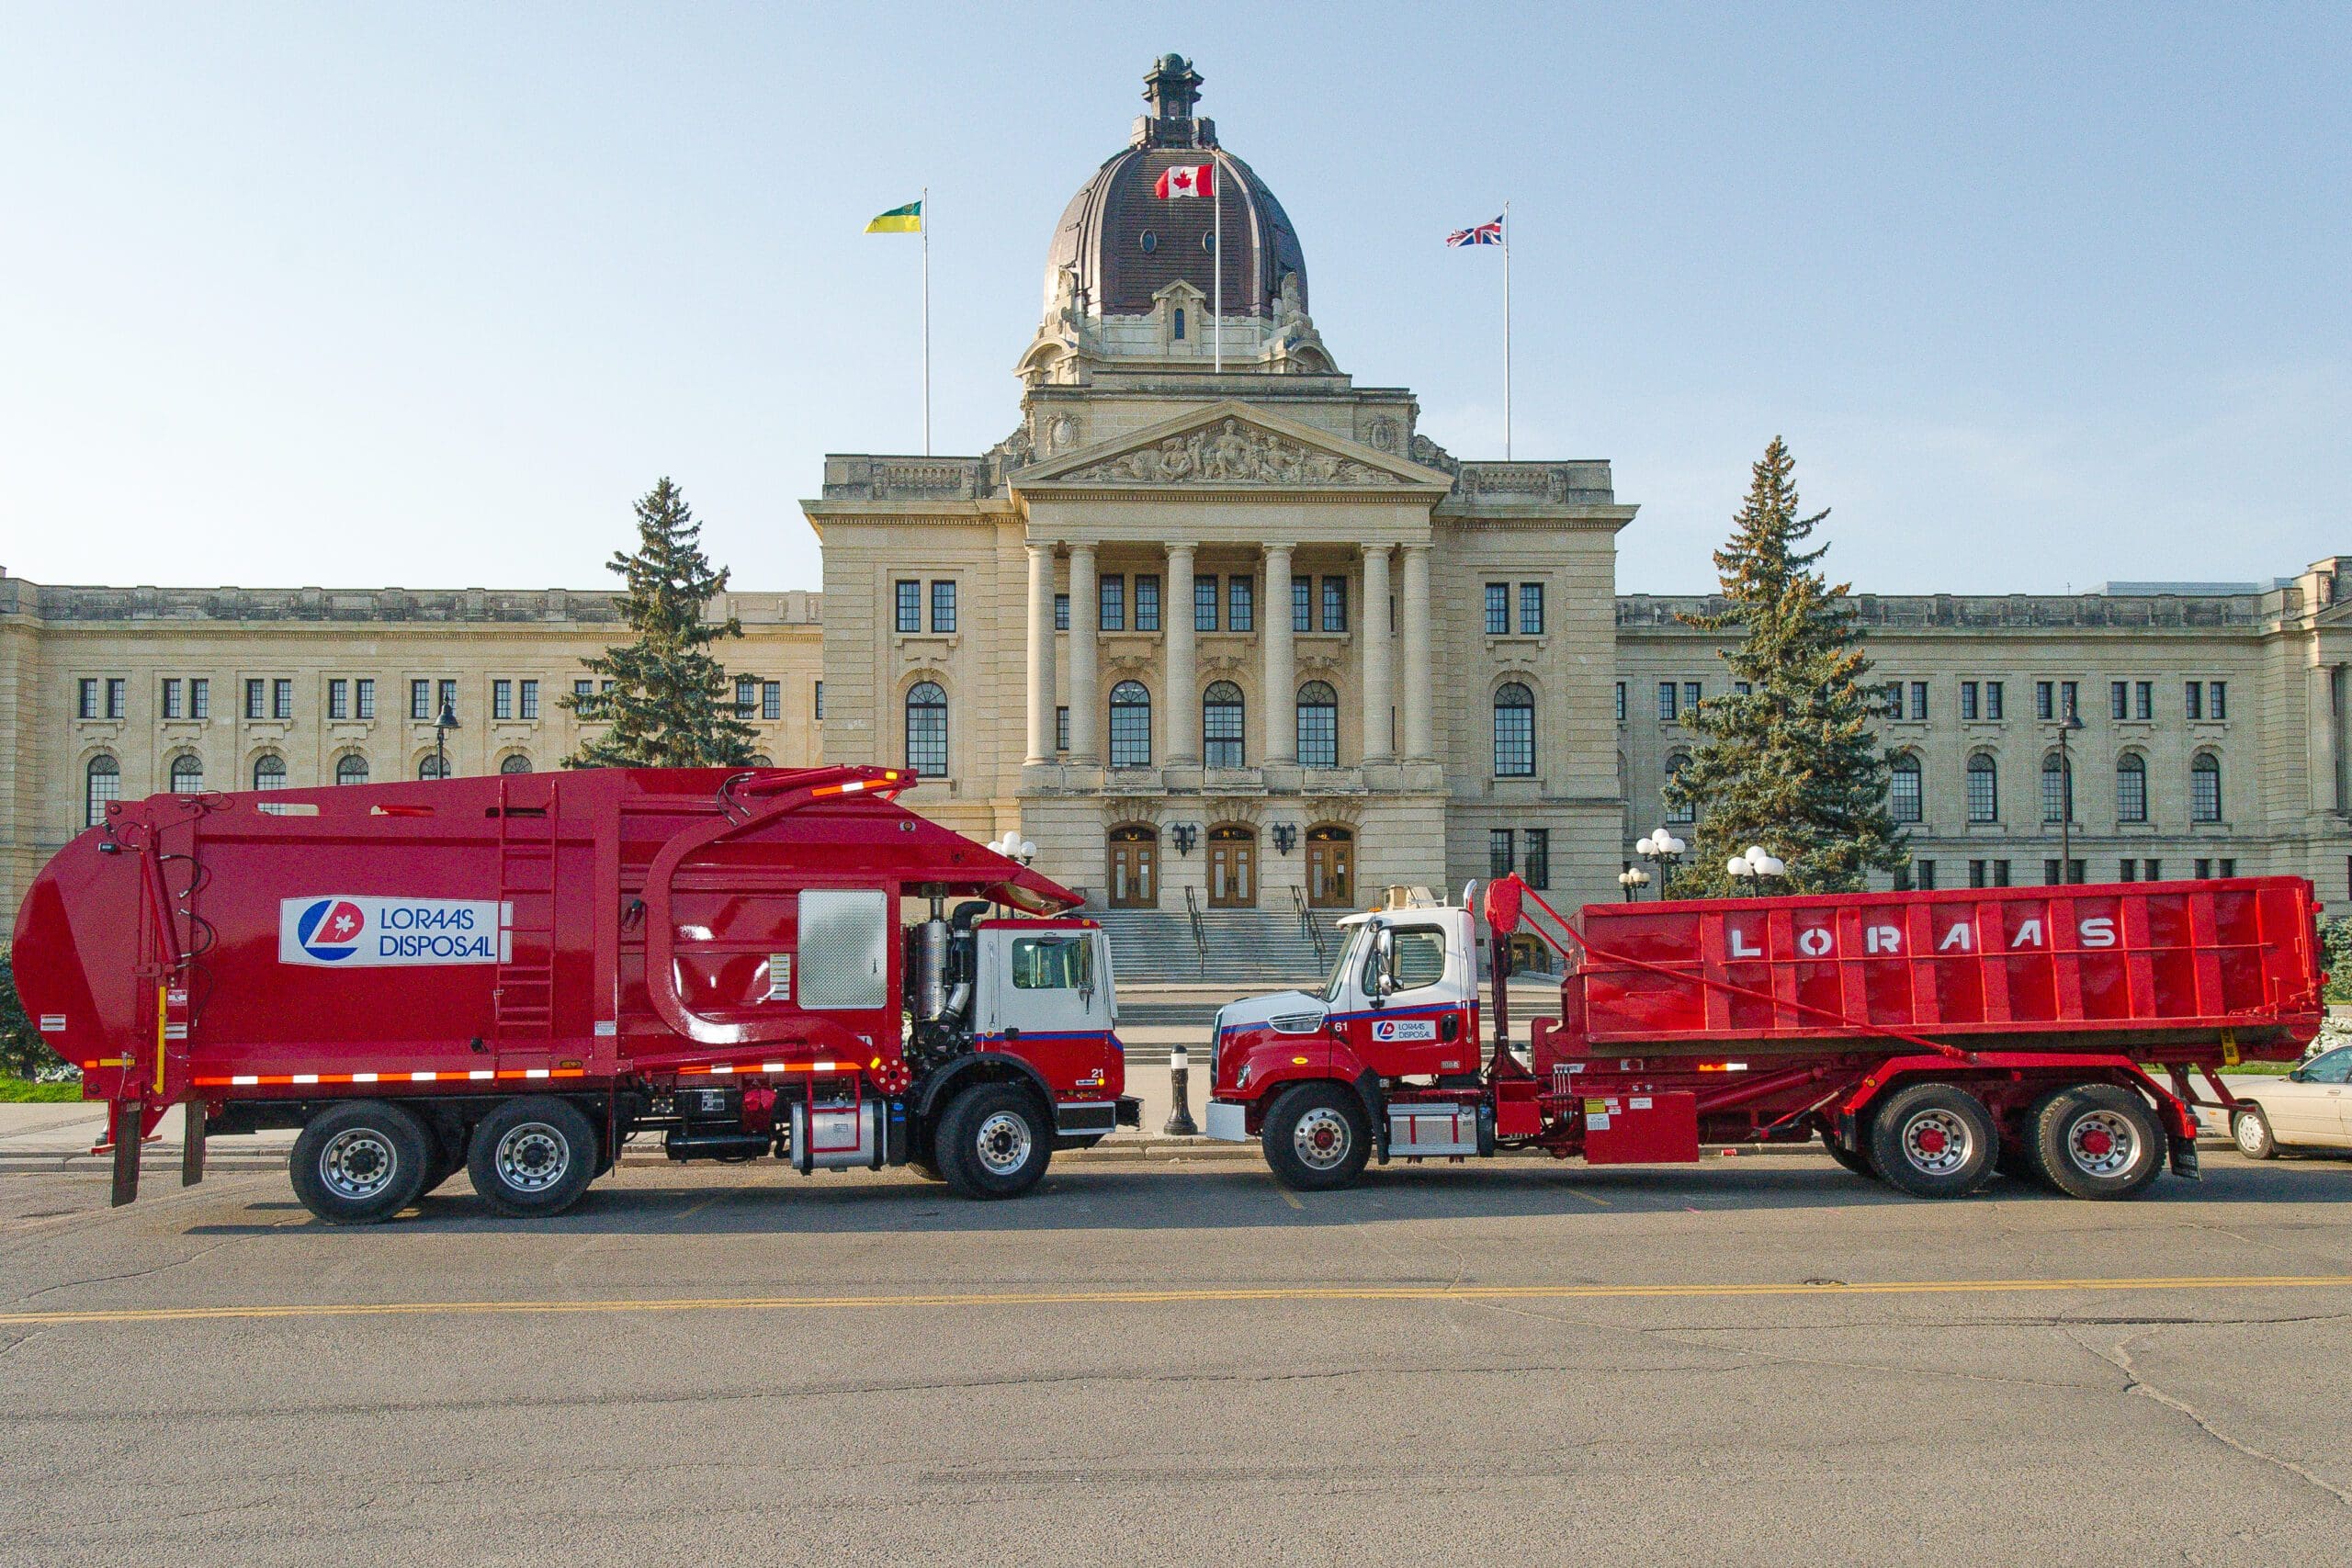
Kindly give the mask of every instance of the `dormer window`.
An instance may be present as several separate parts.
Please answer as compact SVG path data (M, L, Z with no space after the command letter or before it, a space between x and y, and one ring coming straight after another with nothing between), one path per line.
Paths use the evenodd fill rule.
M1187 331L1186 313L1183 308L1180 307L1172 311L1172 337L1176 340L1185 340Z
M1140 234L1138 242L1141 249L1148 254L1157 251L1159 242L1155 231L1147 229Z

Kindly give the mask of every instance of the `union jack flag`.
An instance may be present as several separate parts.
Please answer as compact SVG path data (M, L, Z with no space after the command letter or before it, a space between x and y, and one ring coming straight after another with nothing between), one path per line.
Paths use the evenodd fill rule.
M1498 245L1504 243L1503 219L1499 216L1489 222L1454 231L1446 238L1445 244L1450 247L1494 244Z

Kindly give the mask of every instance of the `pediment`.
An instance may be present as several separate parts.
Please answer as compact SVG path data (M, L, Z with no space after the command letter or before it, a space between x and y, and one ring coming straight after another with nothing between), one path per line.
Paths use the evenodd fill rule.
M1453 485L1451 476L1234 400L1196 408L1151 427L1069 453L1022 472L1012 479L1016 491L1046 487L1314 490L1348 489L1444 492Z

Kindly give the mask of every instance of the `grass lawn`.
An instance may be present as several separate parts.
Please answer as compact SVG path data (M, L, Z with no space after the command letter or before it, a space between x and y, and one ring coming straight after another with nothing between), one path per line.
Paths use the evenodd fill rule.
M82 1098L82 1087L78 1082L36 1083L9 1075L0 1074L0 1103L41 1102L79 1102Z

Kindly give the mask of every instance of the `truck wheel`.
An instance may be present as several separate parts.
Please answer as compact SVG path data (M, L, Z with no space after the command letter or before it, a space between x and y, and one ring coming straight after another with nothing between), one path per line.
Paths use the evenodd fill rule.
M1879 1174L1871 1163L1866 1152L1845 1145L1836 1133L1825 1129L1822 1135L1825 1149L1836 1162L1851 1173L1869 1179L1877 1179Z
M420 1199L436 1190L467 1164L465 1142L462 1137L453 1143L447 1139L439 1128L427 1128L429 1150L425 1175L417 1195Z
M2153 1111L2138 1095L2112 1084L2088 1083L2052 1091L2039 1101L2030 1118L2030 1151L2041 1176L2061 1192L2081 1199L2118 1199L2132 1196L2154 1180L2164 1168L2165 1134Z
M1261 1146L1273 1175L1283 1185L1295 1190L1329 1190L1347 1188L1358 1179L1370 1155L1370 1136L1360 1100L1349 1089L1331 1083L1301 1084L1283 1093L1267 1111L1261 1133Z
M514 1217L550 1216L569 1209L582 1197L594 1176L598 1155L595 1131L584 1113L565 1100L545 1095L512 1100L498 1106L474 1128L467 1164L474 1189L496 1211Z
M2237 1150L2249 1159L2267 1160L2277 1156L2278 1149L2266 1114L2259 1106L2251 1106L2236 1112L2232 1119L2233 1138Z
M1009 1199L1025 1192L1042 1179L1051 1157L1053 1136L1050 1122L1035 1093L1011 1084L985 1083L969 1087L956 1095L936 1130L934 1152L941 1176L959 1195L975 1199Z
M433 1139L422 1122L408 1110L379 1100L339 1104L312 1119L298 1136L290 1158L291 1179L299 1199L312 1214L329 1224L380 1224L414 1201L427 1176Z
M1953 1084L1928 1082L1897 1091L1872 1116L1870 1146L1877 1169L1892 1185L1919 1197L1957 1197L1973 1191L1990 1177L1997 1149L1997 1128L1987 1109L1974 1095Z

